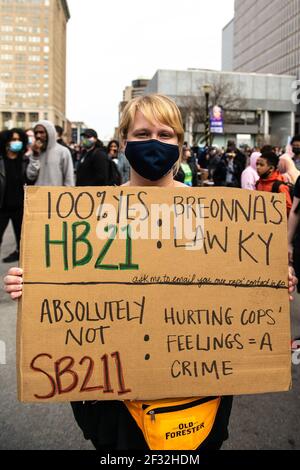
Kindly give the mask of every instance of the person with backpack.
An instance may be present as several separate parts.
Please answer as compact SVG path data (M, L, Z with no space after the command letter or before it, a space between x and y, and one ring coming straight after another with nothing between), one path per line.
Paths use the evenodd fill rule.
M97 132L93 129L87 129L81 134L83 151L82 155L77 167L76 177L76 186L106 186L110 185L110 175L111 169L110 160L107 155L101 142L98 138Z
M279 158L273 151L267 151L260 156L257 161L257 172L259 176L259 180L256 184L256 189L259 191L264 191L276 193L281 193L285 194L286 200L286 204L287 212L288 216L292 207L292 200L290 192L292 192L293 189L279 172L278 170Z

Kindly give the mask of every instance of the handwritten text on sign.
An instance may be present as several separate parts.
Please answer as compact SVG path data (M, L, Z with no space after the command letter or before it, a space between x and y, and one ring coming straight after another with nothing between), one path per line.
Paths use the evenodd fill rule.
M104 188L34 188L27 188L22 239L22 265L24 269L24 294L20 303L19 328L19 394L22 401L64 401L77 400L148 399L206 395L255 393L286 390L290 387L289 314L287 282L286 218L284 198L277 194L218 189Z

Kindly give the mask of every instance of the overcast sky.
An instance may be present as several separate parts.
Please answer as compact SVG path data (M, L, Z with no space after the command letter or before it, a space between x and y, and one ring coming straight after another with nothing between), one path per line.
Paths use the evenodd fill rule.
M153 0L149 1L133 0L68 0L71 18L68 24L67 71L67 117L73 121L84 121L87 125L96 129L101 139L106 140L112 136L115 128L118 124L118 105L122 98L123 89L138 77L151 78L158 69L185 70L189 68L221 69L221 60L222 28L232 19L234 11L234 0Z

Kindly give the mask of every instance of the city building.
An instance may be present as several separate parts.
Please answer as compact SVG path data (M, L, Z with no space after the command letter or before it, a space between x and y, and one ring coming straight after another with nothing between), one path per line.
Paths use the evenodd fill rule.
M235 0L235 12L233 21L223 29L223 70L230 70L230 63L224 59L233 56L232 66L231 70L237 72L266 73L295 76L299 81L300 77L300 0ZM295 133L300 133L300 109L298 105L295 121ZM299 88L299 82L294 81L290 91L291 100L295 88Z
M223 28L222 35L222 70L225 71L233 71L233 58L234 60L233 53L234 31L234 21L233 19Z
M300 0L235 0L234 33L234 54L233 69L236 71L246 72L267 73L299 76L300 68Z
M185 140L190 144L198 144L204 141L205 133L205 122L206 116L202 115L205 108L205 90L211 86L211 93L208 97L208 106L218 105L223 107L224 115L224 133L214 135L214 144L221 147L226 145L227 139L234 139L240 144L255 145L262 142L285 146L294 129L296 106L291 100L290 91L295 78L291 76L264 74L252 74L192 69L186 71L158 70L146 88L144 93L160 93L168 96L175 100L182 112L185 128ZM212 101L216 98L217 102Z
M0 0L0 128L20 127L27 128L31 127L40 119L46 119L65 128L66 120L66 38L67 23L70 18L67 0Z
M70 132L71 141L77 144L79 144L81 139L81 136L82 132L89 128L84 122L71 122L71 134Z
M123 99L119 104L119 121L120 123L121 116L124 109L127 103L132 99L143 94L150 80L148 79L143 78L139 78L137 79L132 81L131 85L130 86L126 86L124 90L123 91ZM118 133L118 129L119 128L115 129L115 137Z

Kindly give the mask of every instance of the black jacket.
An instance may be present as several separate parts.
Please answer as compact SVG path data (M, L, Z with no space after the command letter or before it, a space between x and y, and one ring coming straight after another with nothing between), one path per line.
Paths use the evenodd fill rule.
M192 172L192 186L194 187L198 186L198 177L197 168L196 164L191 161L189 161L188 164ZM177 181L184 183L185 175L183 170L180 165L180 167L179 170L174 179Z
M84 152L80 161L77 168L77 177L76 186L104 186L109 185L109 163L107 154L100 148L96 147L89 151Z
M6 180L6 175L4 158L1 154L0 157L0 208L2 208L3 207L7 181ZM17 157L22 159L22 165L20 165L20 169L21 173L20 178L23 183L23 185L28 184L34 184L34 182L28 180L26 176L26 169L29 162L28 156L27 158L26 155L22 155L21 157Z
M217 165L215 170L213 174L213 179L215 186L228 186L240 188L241 186L241 182L242 166L239 161L235 160L233 162L233 181L229 186L226 182L228 163L226 156L224 156Z

